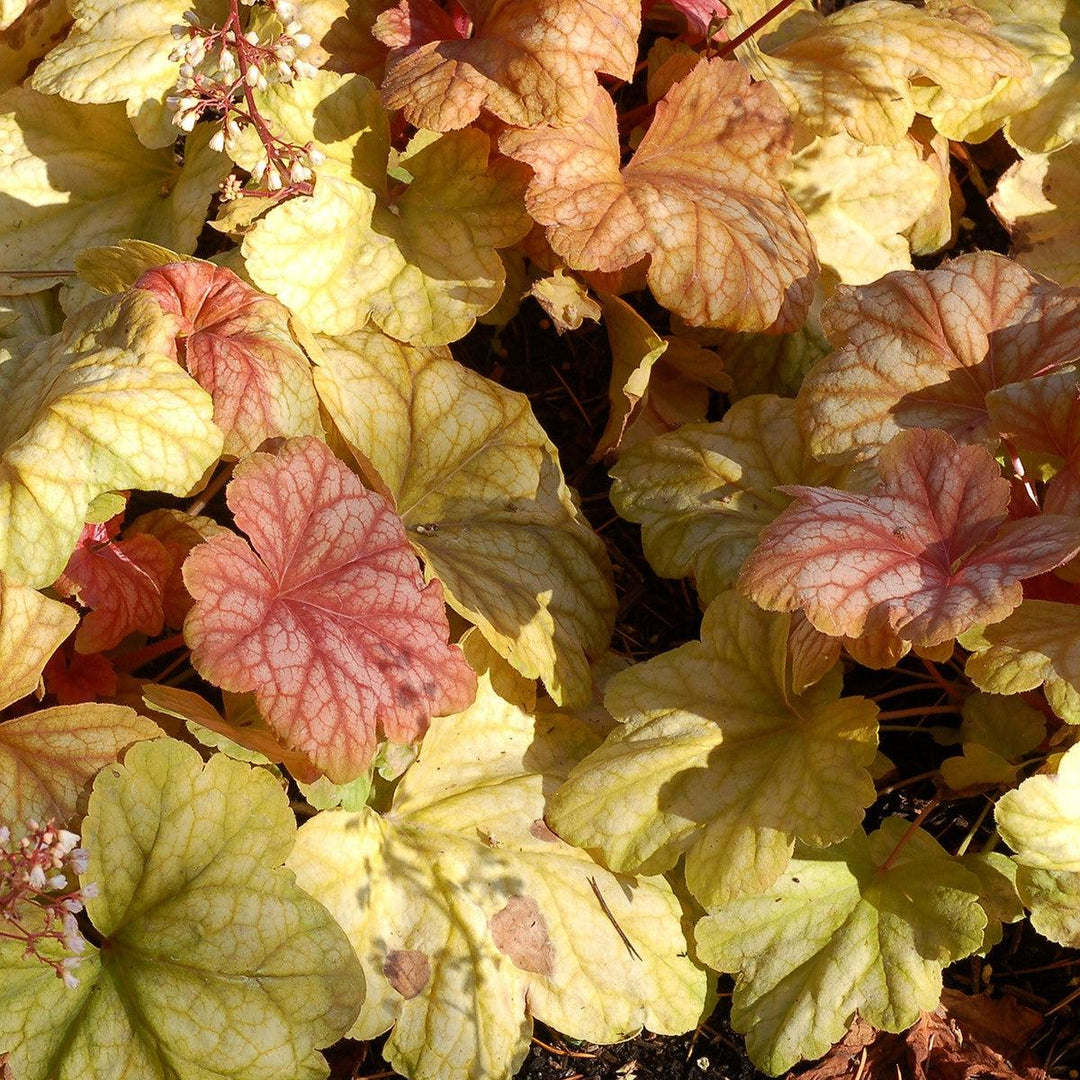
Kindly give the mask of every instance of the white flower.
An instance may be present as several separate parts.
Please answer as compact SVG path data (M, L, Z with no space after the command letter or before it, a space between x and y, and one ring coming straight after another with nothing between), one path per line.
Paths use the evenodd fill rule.
M46 878L44 870L40 865L36 864L30 869L28 880L31 886L36 889L43 889L46 884Z

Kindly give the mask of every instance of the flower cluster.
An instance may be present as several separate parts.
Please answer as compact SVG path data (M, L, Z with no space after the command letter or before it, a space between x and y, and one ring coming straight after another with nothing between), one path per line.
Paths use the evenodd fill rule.
M52 967L68 987L78 986L74 970L80 962L86 943L76 918L87 900L97 895L97 885L88 883L79 887L77 876L86 871L87 855L78 845L79 835L63 829L57 829L51 821L44 826L31 819L26 824L27 833L13 846L9 827L0 825L0 937L26 942L25 956L33 956ZM50 941L57 943L70 955L57 959L44 953L43 946Z
M263 155L250 171L255 188L242 188L233 178L221 188L226 201L242 194L260 194L278 198L293 194L311 194L314 168L321 164L324 156L309 143L301 147L276 137L259 112L254 93L266 89L271 82L290 83L299 78L313 77L317 69L297 55L312 42L295 19L295 9L290 0L267 0L277 19L259 21L262 30L244 29L239 0L231 0L224 25L204 25L195 9L184 12L185 22L171 28L178 43L170 57L181 64L175 92L167 99L175 123L183 132L190 132L201 119L213 120L219 127L210 140L210 147L219 152L235 147L245 126L253 128L262 144ZM274 32L278 19L284 27L283 33Z

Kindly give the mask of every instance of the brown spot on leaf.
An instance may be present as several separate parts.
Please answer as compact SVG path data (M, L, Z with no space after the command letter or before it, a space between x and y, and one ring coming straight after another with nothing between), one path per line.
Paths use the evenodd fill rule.
M554 970L554 947L548 935L546 922L534 898L520 895L509 898L504 908L490 919L492 935L497 946L519 969L551 977Z
M414 998L423 991L430 978L430 963L427 955L423 951L407 949L405 950L393 950L388 954L383 966L383 972L392 987L407 1000Z
M536 819L530 824L529 831L534 838L547 842L556 842L559 838L547 825L543 819Z

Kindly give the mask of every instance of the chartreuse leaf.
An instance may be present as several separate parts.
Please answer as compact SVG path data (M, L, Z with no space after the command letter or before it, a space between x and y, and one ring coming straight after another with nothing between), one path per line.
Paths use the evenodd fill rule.
M818 136L845 131L861 143L891 145L902 139L916 118L917 104L913 81L943 88L953 99L972 100L990 93L1001 77L1026 75L1031 68L1021 52L981 26L891 0L868 0L825 16L816 13L809 0L801 0L756 38L740 46L737 53L757 76L771 82L793 115ZM734 15L726 26L733 37L771 8L770 0L734 0L728 6Z
M942 987L942 967L978 949L988 917L977 901L981 883L922 829L905 838L908 822L893 817L868 838L861 831L844 842L823 850L800 848L777 884L764 894L735 901L713 911L698 923L696 938L702 959L718 970L738 973L732 1004L732 1025L747 1036L747 1049L754 1062L775 1076L802 1059L818 1058L843 1035L856 1013L875 1027L899 1033L937 1005Z
M1006 522L1011 489L994 458L982 446L958 446L945 431L917 429L899 433L878 455L882 481L870 496L825 488L791 487L795 501L766 528L739 576L739 588L767 610L803 610L817 630L840 637L889 632L919 647L936 647L975 625L1002 621L1023 599L1021 582L1068 561L1080 548L1080 519L1050 513Z
M760 531L788 505L791 497L776 489L788 484L830 485L842 488L859 479L854 469L820 463L810 455L795 418L795 402L789 399L764 394L739 400L718 423L687 425L638 445L624 453L613 470L612 503L621 516L641 524L645 555L658 573L671 578L692 574L704 604L734 583L742 564L756 544Z
M822 324L833 350L809 372L798 395L799 417L815 456L868 452L888 442L897 431L911 427L941 428L960 442L985 442L995 438L987 409L987 395L1005 385L1049 373L1075 361L1080 352L1080 289L1065 290L997 254L977 251L951 260L930 271L895 272L868 286L839 287L822 312Z
M388 49L371 34L377 16L394 5L395 0L308 0L300 14L304 31L312 38L312 44L297 54L316 67L338 72L363 74L377 84L381 79Z
M52 280L40 273L28 279L3 278L4 292L30 292L61 280L73 268L75 258L85 247L110 244L127 237L139 237L185 253L193 250L211 198L229 168L228 158L207 149L207 131L197 131L190 138L184 167L178 166L172 146L150 151L138 142L120 105L81 105L16 87L0 97L0 149L4 164L0 179L0 276L9 271L58 272Z
M0 723L0 822L15 823L32 819L72 823L92 779L103 767L116 761L130 744L162 735L160 727L125 706L106 704L80 704L41 710Z
M289 863L302 887L326 904L346 931L364 967L369 992L351 1036L367 1040L394 1026L383 1052L392 1066L412 1080L508 1080L528 1052L533 1016L575 1039L613 1042L639 1031L682 1032L698 1023L707 995L705 974L688 957L679 902L664 878L631 879L609 873L583 852L559 841L543 823L544 795L597 740L588 724L562 714L531 716L497 696L484 675L473 707L460 715L434 721L422 746L419 761L406 773L388 814L323 812L303 825Z
M70 317L59 334L35 344L22 344L0 353L0 569L34 587L56 580L76 545L90 501L105 491L134 488L186 494L221 454L222 435L212 422L212 399L176 363L173 350L175 323L146 295L136 293L103 298Z
M982 785L1010 785L1015 783L1017 767L1014 763L1041 743L1046 735L1045 716L1018 697L981 693L968 696L963 705L963 720L960 732L964 754L944 760L940 768L946 783L955 790Z
M441 136L419 133L400 157L399 175L409 178L403 190L391 197L386 184L390 145L387 118L373 85L361 77L324 73L291 86L272 86L260 98L261 112L281 135L303 146L310 140L327 155L314 195L297 198L269 211L246 235L241 250L255 285L276 295L316 331L339 334L357 330L371 318L390 335L419 344L443 344L463 336L500 298L505 282L505 267L496 250L521 240L531 225L523 207L524 169L505 159L489 162L489 138L476 128ZM248 139L235 156L249 167L259 151L257 140Z
M317 438L288 439L277 454L254 453L238 464L225 495L237 526L247 534L251 544L236 534L212 537L194 548L184 564L184 580L196 602L183 627L197 671L216 685L233 692L254 691L260 711L285 744L304 753L334 783L348 783L365 773L374 755L377 731L402 744L420 738L431 715L458 711L472 700L476 679L458 648L447 643L448 626L439 582L424 584L401 522L383 496L365 489L356 475Z
M70 17L65 0L15 0L14 3L0 3L0 92L22 83L35 63L66 36L70 23Z
M978 9L988 17L994 34L1014 46L1030 63L1029 75L1002 79L989 94L972 99L969 94L956 100L943 91L923 87L916 91L935 117L935 124L952 140L982 141L1003 125L1005 137L1026 156L1059 150L1080 136L1080 13L1073 0L969 0L965 6ZM954 6L950 0L935 0L934 6L947 9Z
M965 672L979 688L994 694L1013 695L1043 686L1048 699L1058 715L1072 723L1080 723L1080 613L1075 605L1032 599L1028 599L1003 622L984 628L979 639L967 644L974 649L965 666Z
M1066 286L1080 286L1080 140L1051 155L1021 159L1002 176L991 200L992 208L1012 234L1012 254L1021 263L1036 273L1043 274Z
M1080 780L1080 747L1074 746L1059 759L1056 773L1031 776L1016 789L1002 796L995 809L995 819L1000 834L1016 853L1014 857L1018 864L1017 887L1021 898L1031 911L1032 924L1040 933L1058 943L1072 947L1080 945Z
M169 147L178 134L164 101L178 80L180 63L168 57L177 45L170 32L172 26L182 22L183 11L192 6L207 22L213 22L213 4L186 0L133 0L120 4L107 0L74 0L68 5L76 24L63 42L51 51L37 68L30 82L34 89L78 104L103 104L126 101L126 113L146 147Z
M10 1053L9 1066L23 1080L73 1080L89 1076L121 1076L129 1080L320 1080L329 1071L317 1049L338 1039L353 1021L363 996L363 975L347 939L324 908L300 889L281 864L293 845L296 825L285 794L271 774L215 754L205 766L194 749L163 738L131 748L123 765L111 765L98 776L82 831L90 862L82 880L96 882L99 894L87 903L87 913L103 943L100 951L89 945L79 971L80 986L71 992L40 962L22 957L19 942L0 940L0 970L4 970L5 1008L0 1015L0 1048Z
M608 644L615 610L615 598L605 548L580 513L559 467L557 452L533 415L527 399L461 367L443 349L420 349L401 344L372 330L337 339L323 338L315 379L323 404L344 437L373 466L395 499L411 541L425 560L425 576L443 581L450 606L477 625L494 648L528 678L541 678L556 702L587 704L592 695L589 659L600 655Z
M667 870L686 852L686 881L691 892L705 907L769 888L784 870L797 839L829 845L853 833L875 796L869 770L877 745L877 706L862 697L840 698L842 677L839 666L800 695L791 694L787 671L790 618L767 614L728 591L709 605L702 626L702 639L616 674L607 685L605 707L620 724L597 750L582 761L553 799L546 818L559 835L581 847L601 851L607 864L617 871L655 873Z
M49 658L76 626L79 617L72 608L13 580L0 570L0 709L35 691L39 684L42 671Z
M574 125L506 131L499 140L503 152L530 165L535 173L525 198L530 215L546 228L550 245L571 269L617 271L649 256L648 285L660 303L694 325L717 326L734 331L792 331L804 323L818 268L803 215L785 193L777 177L791 147L791 128L782 106L768 86L752 83L745 68L735 61L703 60L657 104L655 119L623 169L615 106L605 89L593 86L589 113Z
M513 126L530 127L543 123L566 125L582 117L598 71L629 82L633 78L641 26L640 6L617 0L595 0L567 5L566 0L471 0L463 6L470 24L467 36L434 0L404 0L377 19L372 33L391 49L382 90L389 109L402 108L408 121L417 127L443 131L465 127L485 109Z

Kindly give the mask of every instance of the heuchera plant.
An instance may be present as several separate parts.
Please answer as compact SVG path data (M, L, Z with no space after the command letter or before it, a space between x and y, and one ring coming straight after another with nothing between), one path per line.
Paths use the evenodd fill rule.
M535 1019L592 1044L693 1030L715 1005L715 971L732 976L731 1020L756 1064L774 1076L829 1051L853 1025L893 1034L931 1021L949 963L989 950L1021 918L1059 946L1080 947L1080 7L1077 0L865 0L845 5L797 0L222 0L1 0L0 52L0 1070L17 1080L316 1080L329 1074L323 1047L387 1034L383 1055L408 1080L508 1080L525 1060ZM702 607L698 638L635 661L610 651L620 598L607 543L591 526L528 399L462 364L448 346L472 334L500 334L528 296L559 333L606 333L610 407L594 460L607 459L614 511L640 526L644 555L660 576L690 579ZM1013 238L1009 254L980 249L963 204L987 200Z

